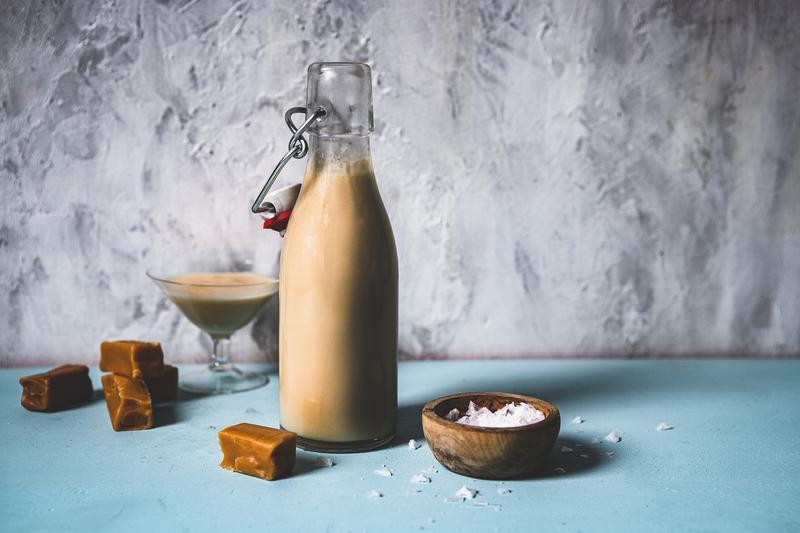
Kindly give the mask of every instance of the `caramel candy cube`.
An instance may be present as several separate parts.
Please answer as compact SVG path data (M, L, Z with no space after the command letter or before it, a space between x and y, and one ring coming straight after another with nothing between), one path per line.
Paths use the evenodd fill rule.
M178 371L177 367L170 365L164 365L164 370L162 375L157 377L150 377L143 378L151 397L151 402L154 404L176 400L178 388Z
M103 390L113 429L117 431L149 429L153 427L153 412L150 394L143 379L133 378L116 374L104 374L102 378Z
M109 341L101 343L101 350L99 366L101 370L134 378L162 376L163 370L163 353L160 343L129 340L122 341Z
M52 411L72 406L89 400L93 394L93 388L88 373L88 367L84 365L67 364L42 373L20 378L19 382L23 388L21 403L24 408L33 411Z
M294 467L296 455L296 434L288 431L246 423L240 423L221 430L218 434L220 445L224 456L220 466L226 469L269 480L274 480L289 475Z

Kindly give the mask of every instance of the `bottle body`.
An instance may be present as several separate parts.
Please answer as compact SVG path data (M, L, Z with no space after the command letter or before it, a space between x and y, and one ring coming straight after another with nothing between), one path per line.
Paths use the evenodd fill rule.
M379 193L370 157L368 136L311 136L311 148L303 186L289 222L281 258L280 285L280 394L281 426L298 434L298 443L305 448L326 451L355 451L377 447L392 439L396 427L397 387L398 270L395 242L388 217Z

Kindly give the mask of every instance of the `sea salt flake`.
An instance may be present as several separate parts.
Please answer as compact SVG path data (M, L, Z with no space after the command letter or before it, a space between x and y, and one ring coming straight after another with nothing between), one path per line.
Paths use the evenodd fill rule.
M588 459L589 457L589 455L585 454L581 454L578 456L584 459Z
M545 416L543 412L540 411L531 405L523 402L518 404L513 402L507 404L493 412L486 407L477 408L474 402L470 401L466 414L456 420L457 423L474 426L489 427L516 427L528 425L544 420ZM452 412L448 414L448 418Z
M433 466L431 466L427 468L420 471L421 473L429 475L438 473L438 469L437 469Z
M504 487L498 487L497 490L498 494L502 495L506 495L511 493L512 491L511 489Z
M560 450L562 454L563 453L569 453L573 452L573 449L567 446L562 446Z
M656 431L665 431L674 429L674 427L664 422L660 422L656 427Z
M554 473L559 474L565 474L566 472L566 470L562 467L555 467L553 470Z
M611 458L615 456L615 452L611 451L609 451L605 454L610 458Z
M475 502L471 504L471 507L482 508L491 508L498 512L501 510L502 506L499 504L495 504L487 502Z
M585 420L580 416L576 416L572 419L572 423L575 424L582 424Z
M382 468L374 470L374 474L379 475L385 477L390 477L393 475L392 471L387 468L387 467L383 466Z
M331 458L327 457L317 457L314 463L315 467L332 467L336 464L335 463Z
M479 492L477 489L470 488L464 485L455 493L455 496L467 499L474 499Z
M430 483L432 480L428 477L424 475L420 474L413 475L410 481L412 483Z
M622 439L621 435L618 433L613 431L611 432L605 436L605 440L611 442L617 443L621 441Z
M593 438L592 438L591 442L597 444L602 443L602 441L600 437L595 437Z
M408 443L408 448L411 450L415 450L421 447L421 443L420 445L415 439L410 439Z
M455 422L456 421L460 418L460 413L458 409L455 408L450 411L449 411L445 417L447 420Z
M373 489L369 492L368 497L369 499L376 500L383 497L383 494L378 491Z

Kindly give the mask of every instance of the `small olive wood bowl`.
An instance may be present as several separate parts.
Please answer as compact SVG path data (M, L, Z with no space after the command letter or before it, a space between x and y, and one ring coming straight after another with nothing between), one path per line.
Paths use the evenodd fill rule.
M553 448L560 430L560 413L554 405L534 397L500 392L473 392L444 396L427 403L422 410L422 426L428 444L437 460L445 467L454 472L472 477L488 479L509 479L531 475L543 466ZM546 419L530 425L507 428L489 428L455 423L445 419L446 414L455 408L464 414L471 400L478 408L486 407L494 411L511 402L526 402L544 413Z

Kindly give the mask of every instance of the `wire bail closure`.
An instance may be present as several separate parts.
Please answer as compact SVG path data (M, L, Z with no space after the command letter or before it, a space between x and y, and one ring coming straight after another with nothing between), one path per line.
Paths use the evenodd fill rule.
M309 117L307 107L292 107L285 112L285 120L288 127L293 134L289 142L288 150L275 167L257 197L251 208L252 213L258 214L268 210L262 204L265 198L278 176L290 159L302 159L307 153L309 148L308 144L303 135L312 124L325 116L328 113L322 108L317 109ZM302 113L307 116L306 120L298 127L292 122L292 115Z

